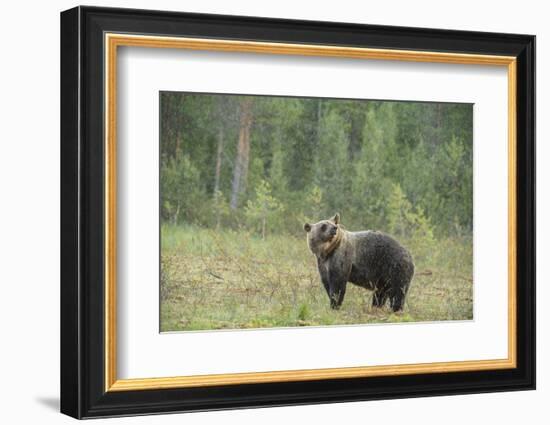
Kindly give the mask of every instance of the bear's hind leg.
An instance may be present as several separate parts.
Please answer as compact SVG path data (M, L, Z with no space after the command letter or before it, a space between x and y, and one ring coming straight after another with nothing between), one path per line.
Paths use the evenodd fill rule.
M373 307L380 308L384 306L388 298L388 293L387 289L383 288L378 289L378 287L373 293L372 301L372 305Z
M398 312L403 310L404 302L405 298L403 294L396 294L391 297L390 298L390 306L393 311L394 312Z
M394 312L398 312L403 310L405 300L408 288L408 284L403 287L396 287L390 297L390 306Z

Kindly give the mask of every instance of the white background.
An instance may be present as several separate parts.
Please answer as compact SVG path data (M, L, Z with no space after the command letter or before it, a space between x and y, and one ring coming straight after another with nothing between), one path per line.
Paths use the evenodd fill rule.
M0 225L1 269L0 321L1 325L0 377L1 422L8 423L70 423L71 419L58 415L59 367L59 17L59 11L76 5L68 1L8 3L2 10L2 62L0 83L2 124L0 128L0 185L3 198ZM550 177L550 148L547 142L550 136L548 93L550 69L550 33L543 1L463 1L444 4L438 1L359 2L355 1L280 1L275 2L204 0L175 1L159 0L155 2L139 1L97 1L96 5L151 8L248 15L491 31L530 33L537 34L538 92L538 218L538 391L530 392L491 394L294 407L116 419L108 423L142 423L237 424L314 422L332 424L346 421L421 424L497 423L501 424L542 423L548 418L546 405L550 396L550 338L548 327L550 316L543 303L550 296L549 281L550 227L544 218L550 216L550 202L546 185Z
M118 309L118 378L140 378L207 374L326 368L507 358L507 269L501 266L507 262L508 141L507 134L507 67L413 63L332 58L284 56L138 48L123 48L119 54L118 125L117 151L118 161ZM214 332L158 333L159 305L158 292L159 188L158 176L159 158L159 94L161 90L260 94L457 102L474 104L474 321L281 329L266 329ZM223 361L218 361L218 352L224 352ZM226 74L219 79L219 69ZM491 172L487 173L487 164L491 164Z

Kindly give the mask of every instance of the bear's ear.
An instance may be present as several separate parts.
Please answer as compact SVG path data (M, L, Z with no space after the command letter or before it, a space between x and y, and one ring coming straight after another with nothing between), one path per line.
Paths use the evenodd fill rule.
M311 225L309 223L305 223L304 225L304 229L307 233L308 232L311 230Z
M340 222L340 217L339 213L336 213L334 217L332 217L331 222L332 220L334 224L338 225Z

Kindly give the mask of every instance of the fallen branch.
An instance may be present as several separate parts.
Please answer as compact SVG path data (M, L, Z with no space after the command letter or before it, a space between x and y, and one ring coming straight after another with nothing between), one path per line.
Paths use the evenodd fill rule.
M216 274L209 270L206 270L207 273L215 278L222 280L224 280L224 278L223 277Z

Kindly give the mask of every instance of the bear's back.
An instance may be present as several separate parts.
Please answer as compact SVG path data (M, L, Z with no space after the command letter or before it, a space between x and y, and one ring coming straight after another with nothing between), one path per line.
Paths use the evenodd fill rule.
M352 245L354 249L354 267L356 271L363 275L369 275L369 279L373 279L380 275L386 274L387 270L397 268L401 269L414 270L413 260L409 252L393 237L382 232L367 230L368 231L348 232L349 241Z

